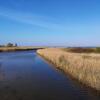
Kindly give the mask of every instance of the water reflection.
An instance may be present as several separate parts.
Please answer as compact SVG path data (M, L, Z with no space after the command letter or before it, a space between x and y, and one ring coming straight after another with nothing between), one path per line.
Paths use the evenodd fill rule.
M2 62L0 62L0 81L3 81L5 77L4 71L2 69Z

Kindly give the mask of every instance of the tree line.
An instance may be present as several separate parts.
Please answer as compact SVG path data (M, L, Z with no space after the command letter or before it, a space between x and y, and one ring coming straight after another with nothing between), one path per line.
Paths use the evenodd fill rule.
M13 44L14 43L8 43L5 45L0 45L0 47L17 47L18 46L17 43Z

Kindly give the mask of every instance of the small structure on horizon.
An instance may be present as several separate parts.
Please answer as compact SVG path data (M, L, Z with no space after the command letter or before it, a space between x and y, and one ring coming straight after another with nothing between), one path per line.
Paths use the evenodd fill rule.
M5 46L8 47L17 47L18 46L17 43L13 44L14 43L9 43Z

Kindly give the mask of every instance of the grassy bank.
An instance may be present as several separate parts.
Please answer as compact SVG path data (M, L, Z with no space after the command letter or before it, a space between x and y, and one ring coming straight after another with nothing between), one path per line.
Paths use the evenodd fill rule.
M59 68L63 70L71 75L75 78L79 80L81 82L97 90L100 90L100 54L96 53L98 54L92 53L79 53L67 52L66 50L54 48L50 48L46 49L41 49L37 51L37 53L46 58L46 59L50 61L54 64Z
M13 51L17 51L30 50L35 50L40 49L45 47L36 47L28 46L24 46L22 47L0 47L0 52Z
M73 48L64 48L62 49L68 52L79 53L100 53L100 47L90 48L85 48L79 47L75 47Z

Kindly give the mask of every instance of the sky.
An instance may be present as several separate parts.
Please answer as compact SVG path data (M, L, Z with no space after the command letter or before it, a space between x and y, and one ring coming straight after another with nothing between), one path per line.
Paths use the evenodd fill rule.
M16 43L19 45L38 46L100 46L100 0L0 0L0 44L5 44L9 42Z

